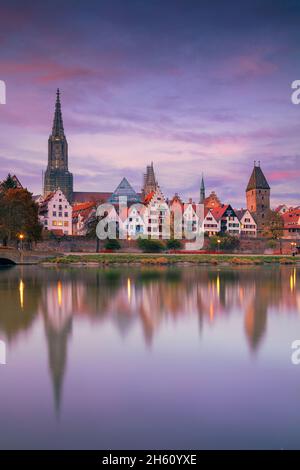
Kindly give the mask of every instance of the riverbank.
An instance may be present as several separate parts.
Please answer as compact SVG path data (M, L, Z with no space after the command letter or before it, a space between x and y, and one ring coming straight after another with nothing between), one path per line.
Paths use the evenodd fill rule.
M64 265L117 265L121 264L130 265L163 265L186 264L228 265L253 265L274 264L278 265L295 264L300 264L300 257L273 255L247 255L231 254L225 255L209 254L150 254L116 253L105 254L76 254L53 257L42 261L41 264L46 265L51 265L55 264Z

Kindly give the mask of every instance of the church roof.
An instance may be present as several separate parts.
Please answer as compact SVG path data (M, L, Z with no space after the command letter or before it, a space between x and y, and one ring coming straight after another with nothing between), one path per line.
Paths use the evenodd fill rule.
M72 200L74 204L80 203L91 202L107 202L110 197L112 196L112 192L82 192L74 191Z
M122 196L126 196L129 203L130 202L138 202L141 200L136 192L132 187L126 178L124 177L119 184L109 199L110 204L111 203L115 203L119 202L119 197Z
M270 187L262 170L260 166L255 165L253 169L252 173L250 177L246 191L257 189L269 190L271 188Z

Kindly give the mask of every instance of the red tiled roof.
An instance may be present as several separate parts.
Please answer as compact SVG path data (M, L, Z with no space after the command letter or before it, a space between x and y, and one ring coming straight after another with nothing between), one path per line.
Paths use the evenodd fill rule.
M144 203L146 204L150 202L153 197L155 193L155 191L152 191L146 195L144 199Z
M93 208L94 206L95 208L95 202L86 202L82 203L75 204L71 207L73 208L73 213L76 212L78 212Z
M211 209L211 212L213 216L216 220L218 220L222 218L226 210L228 209L229 205L228 203L227 205L223 205L220 207L218 207Z

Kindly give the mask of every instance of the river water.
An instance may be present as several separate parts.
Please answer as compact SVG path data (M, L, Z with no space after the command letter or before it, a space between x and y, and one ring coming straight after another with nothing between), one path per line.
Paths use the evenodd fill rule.
M13 267L0 269L0 338L2 350L6 348L6 364L0 365L0 448L5 449L231 449L275 449L300 448L300 366L292 363L292 342L300 337L300 297L299 268L289 266L269 267L99 268Z

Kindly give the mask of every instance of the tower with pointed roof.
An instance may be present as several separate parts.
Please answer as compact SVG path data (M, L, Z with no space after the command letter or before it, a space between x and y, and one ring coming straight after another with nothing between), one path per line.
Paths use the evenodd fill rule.
M154 191L158 188L158 184L156 178L152 161L150 166L149 164L146 169L146 173L144 174L144 178L142 192L142 199L144 200L148 194Z
M202 175L200 189L200 198L199 202L200 204L204 204L205 198L205 187L203 173Z
M66 137L64 131L59 90L57 88L55 109L52 132L48 140L48 164L44 179L44 196L46 196L50 193L56 191L59 187L67 198L70 203L72 201L73 193L73 176L68 169L68 146Z
M264 227L266 218L270 209L270 187L260 165L259 161L257 165L254 161L254 167L247 186L246 190L246 194L247 208L254 216L256 220L257 224L258 231L262 231Z

